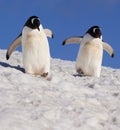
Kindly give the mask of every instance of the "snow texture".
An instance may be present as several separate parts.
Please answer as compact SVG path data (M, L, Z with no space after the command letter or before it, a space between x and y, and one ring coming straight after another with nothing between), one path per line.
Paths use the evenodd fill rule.
M51 58L51 80L47 80L42 78L29 75L24 73L24 70L22 64L21 53L16 51L12 55L8 62L5 58L6 50L0 50L0 130L120 130L120 69L114 69L106 67L102 67L101 78L89 77L81 77L76 75L75 68L75 62L69 61L64 61L59 59L55 59Z

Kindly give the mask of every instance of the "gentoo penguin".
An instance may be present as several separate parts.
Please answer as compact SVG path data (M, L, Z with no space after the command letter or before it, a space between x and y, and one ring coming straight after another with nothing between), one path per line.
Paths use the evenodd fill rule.
M53 38L53 35L51 30L47 29L43 29L43 27L41 23L40 24L40 19L36 16L31 16L26 22L23 28L22 32L13 42L8 49L6 55L6 59L8 60L13 51L20 45L22 45L22 55L23 65L26 73L34 75L40 75L44 77L46 77L48 74L50 70L50 53L49 46L47 38L47 36Z
M76 71L80 74L84 74L82 75L89 76L100 77L101 69L102 60L103 54L103 49L104 49L109 53L111 57L114 57L114 52L112 47L107 43L102 40L102 35L101 30L99 26L92 26L92 27L88 29L84 36L73 37L67 38L69 39L64 40L62 44L64 45L72 43L80 43L80 47L76 61Z

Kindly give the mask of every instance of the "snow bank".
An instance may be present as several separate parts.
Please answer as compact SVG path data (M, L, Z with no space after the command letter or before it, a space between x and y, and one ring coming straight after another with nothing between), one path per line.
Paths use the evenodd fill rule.
M25 74L22 65L21 53L17 52L14 52L9 61L6 61L5 56L6 50L0 50L0 130L120 130L120 70L104 67L102 67L102 72L100 78L89 77L85 77L73 76L76 74L75 69L75 62L68 61L64 61L59 59L51 59L51 70L52 78L50 81L37 77Z

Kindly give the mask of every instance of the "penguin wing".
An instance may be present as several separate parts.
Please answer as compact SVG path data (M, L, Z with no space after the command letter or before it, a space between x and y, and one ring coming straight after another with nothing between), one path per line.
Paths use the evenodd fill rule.
M75 37L71 37L64 40L62 44L63 45L74 43L80 43L83 37L84 36L77 36Z
M112 47L107 43L106 42L102 42L103 46L103 49L108 52L111 57L114 57L114 51Z
M12 43L8 49L6 55L6 57L7 61L10 57L10 56L15 49L21 44L21 37L22 39L21 33Z
M45 30L44 28L44 31L47 37L53 38L53 34L51 30L46 28Z

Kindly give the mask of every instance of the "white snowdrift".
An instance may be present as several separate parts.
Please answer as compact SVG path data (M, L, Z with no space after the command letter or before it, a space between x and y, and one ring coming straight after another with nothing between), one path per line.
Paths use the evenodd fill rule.
M8 62L5 57L6 50L0 50L0 130L120 130L120 70L104 67L102 67L102 72L100 78L89 77L85 77L73 76L76 74L75 69L75 62L59 60L60 59L51 59L51 70L52 78L50 81L37 77L25 74L23 70L22 65L21 53L15 51Z

